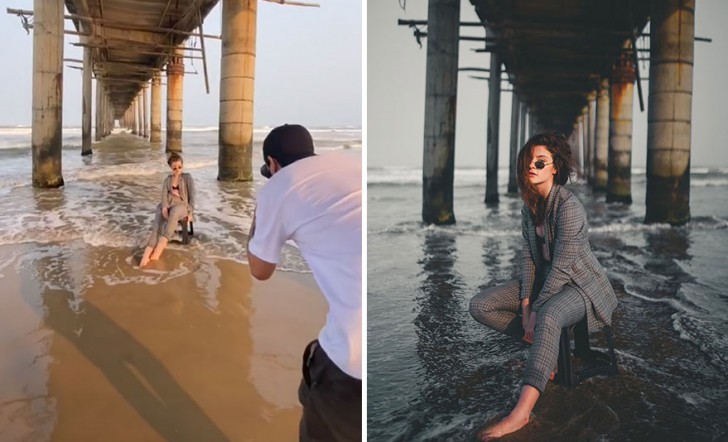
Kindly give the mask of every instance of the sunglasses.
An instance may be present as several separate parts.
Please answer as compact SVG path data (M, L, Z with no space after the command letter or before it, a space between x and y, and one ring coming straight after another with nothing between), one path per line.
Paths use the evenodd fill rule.
M172 170L181 170L182 168L182 166L179 166L175 167L171 167Z
M554 162L547 163L542 160L537 160L534 164L535 168L541 170L539 169L543 169L548 165L554 164L552 163Z

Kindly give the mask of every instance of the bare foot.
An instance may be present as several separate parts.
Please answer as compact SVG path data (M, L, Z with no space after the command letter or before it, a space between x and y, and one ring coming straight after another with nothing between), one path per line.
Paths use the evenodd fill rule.
M496 424L488 428L486 428L484 432L480 434L481 441L490 441L492 440L514 432L519 430L529 423L531 419L529 415L524 416L517 416L512 413Z

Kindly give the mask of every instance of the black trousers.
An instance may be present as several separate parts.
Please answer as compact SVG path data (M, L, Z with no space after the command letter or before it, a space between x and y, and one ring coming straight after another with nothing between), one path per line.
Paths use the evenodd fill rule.
M300 424L299 438L300 442L317 441L360 441L362 436L362 423L361 419L362 405L362 381L352 377L345 373L334 364L320 346L317 339L307 345L303 355L302 373L303 377L298 390L299 399L303 407L303 413Z

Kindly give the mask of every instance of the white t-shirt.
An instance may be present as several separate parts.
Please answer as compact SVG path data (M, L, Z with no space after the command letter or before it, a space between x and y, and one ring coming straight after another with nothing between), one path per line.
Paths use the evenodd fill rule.
M287 240L293 240L297 244L329 306L326 323L319 335L319 343L329 357L342 371L360 380L362 376L362 296L361 292L362 272L362 211L361 160L350 155L326 154L299 160L283 168L270 178L257 194L256 226L254 235L249 245L250 253L263 260L277 265L282 247Z

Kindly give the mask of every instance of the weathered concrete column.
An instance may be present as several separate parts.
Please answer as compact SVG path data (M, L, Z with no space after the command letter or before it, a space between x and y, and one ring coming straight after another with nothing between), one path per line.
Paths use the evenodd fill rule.
M102 82L97 76L96 80L95 99L95 141L100 141L102 137L102 118L101 118L103 86L102 87Z
M92 154L91 114L92 110L91 98L92 92L92 71L91 48L85 46L84 50L83 62L82 93L82 148L81 155L83 156Z
M508 193L517 193L518 189L516 171L516 165L519 143L519 119L520 104L517 96L515 92L512 92L512 102L510 144L509 173L508 190L507 188Z
M146 82L143 86L141 97L142 95L142 114L143 128L142 135L145 139L149 137L149 113L148 90L148 85Z
M584 173L584 177L588 183L592 180L589 176L589 163L591 160L589 149L589 101L587 104L581 111L582 132L584 136L582 139L584 144L584 163L583 167Z
M635 74L632 53L624 52L614 66L612 72L610 122L609 152L608 163L608 177L606 202L622 202L631 204L632 200L631 191L631 161L632 139L632 114ZM631 44L628 43L627 51L631 51Z
M152 78L151 95L151 125L150 142L155 143L161 142L161 76L159 72L155 71Z
M132 128L132 134L137 136L138 132L138 105L137 100L138 96L133 99L133 100L131 104L131 108Z
M596 126L595 149L595 157L594 161L595 171L594 177L593 190L601 192L607 190L608 172L607 166L608 162L609 145L610 105L610 93L609 80L605 78L601 80L597 95L596 111L597 117Z
M423 195L422 216L423 222L430 224L451 224L456 222L453 207L453 190L458 67L460 0L428 0L428 36L427 47L425 112L423 162Z
M249 181L253 179L252 168L253 112L255 75L257 12L257 0L224 0L222 16L222 44L219 115L219 140L218 181Z
M581 113L577 118L575 130L575 152L576 154L574 158L576 163L577 174L580 179L583 179L585 175L584 168L584 164L583 160L585 152L584 151L584 142L585 138L584 131L584 119L583 108Z
M184 48L177 48L175 51L177 56L170 56L167 66L167 113L166 136L166 152L182 152L183 101L183 88L184 62L182 56L184 53ZM223 18L226 13L223 12Z
M519 127L519 133L518 150L520 150L525 144L527 140L526 138L527 130L527 124L528 109L525 102L520 102L520 107L519 114L520 118Z
M32 131L32 185L37 188L56 188L64 185L62 174L62 130L63 46L64 2L60 0L34 0L33 53Z
M694 34L694 20L695 0L666 0L651 2L651 20L650 77L648 114L646 223L664 222L676 225L684 224L690 220L690 168Z
M139 92L136 99L137 103L137 113L138 127L137 132L140 137L144 137L144 117L142 89Z
M499 201L498 190L498 162L499 140L500 114L500 97L501 65L500 58L496 52L490 52L490 69L488 109L487 124L487 154L485 203L496 203Z
M595 174L595 156L596 134L595 135L596 127L596 98L597 94L595 90L588 94L587 98L588 102L588 142L587 146L588 154L588 164L587 169L588 183L593 185Z

